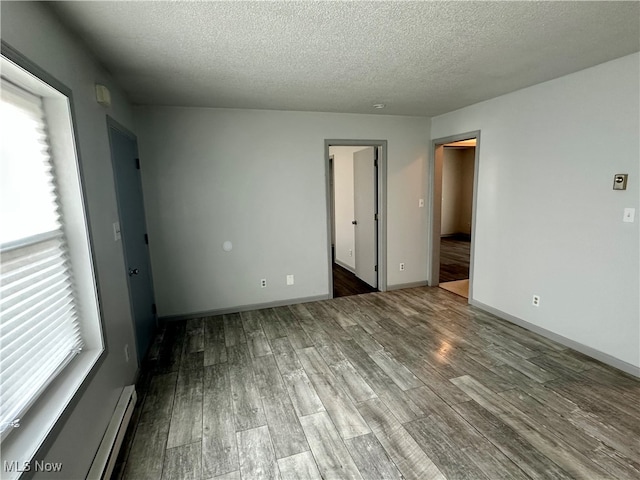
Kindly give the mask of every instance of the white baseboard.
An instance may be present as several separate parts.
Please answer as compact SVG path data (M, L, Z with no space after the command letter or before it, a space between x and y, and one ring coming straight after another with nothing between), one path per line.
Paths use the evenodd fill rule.
M636 377L640 377L640 367L628 363L591 347L587 346L563 336L509 314L475 300L470 300L470 304L495 316L520 326L524 328L579 352Z
M347 270L355 275L355 269L352 267L337 259L335 259L334 263L335 263L343 268Z

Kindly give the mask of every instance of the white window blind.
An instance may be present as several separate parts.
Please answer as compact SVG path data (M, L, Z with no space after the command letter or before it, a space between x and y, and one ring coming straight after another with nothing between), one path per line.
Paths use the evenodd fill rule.
M56 376L82 348L83 344L80 332L73 280L60 212L60 199L57 195L55 169L51 156L45 115L42 99L11 84L3 79L0 110L0 246L0 432L2 440L20 423L20 419Z

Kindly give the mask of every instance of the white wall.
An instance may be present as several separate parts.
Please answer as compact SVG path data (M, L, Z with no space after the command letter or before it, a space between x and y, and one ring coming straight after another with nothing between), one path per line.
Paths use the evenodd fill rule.
M565 337L634 366L640 366L639 271L639 223L622 223L623 207L639 207L640 55L634 54L570 75L503 96L432 119L432 139L481 129L473 294L474 300ZM620 192L611 190L615 173L629 173L628 190ZM537 308L531 306L532 294L541 295L541 305Z
M62 26L46 5L28 2L1 2L2 39L67 86L72 89L77 125L77 136L84 175L100 292L103 320L109 352L69 417L49 451L47 461L65 463L61 474L48 474L45 478L85 478L123 387L134 380L136 369L135 362L125 363L123 351L126 343L134 352L135 345L121 243L113 241L112 223L117 220L117 209L107 133L106 118L107 113L124 125L132 126L132 118L130 108L118 89L94 60ZM94 86L96 82L107 85L111 89L113 108L106 110L96 103Z
M418 206L418 198L424 198L429 137L429 119L415 117L197 108L141 107L135 109L155 288L160 316L179 315L277 301L328 295L327 217L324 139L388 139L388 285L426 281L426 214ZM233 242L233 252L226 253L220 248L225 239ZM295 286L285 286L286 274L295 274ZM406 262L406 272L391 267L402 261ZM268 278L268 288L260 288L260 278Z
M354 207L354 173L353 154L364 147L345 147L330 147L330 154L334 156L334 179L335 201L335 249L337 263L355 272L355 230L352 222L355 218Z

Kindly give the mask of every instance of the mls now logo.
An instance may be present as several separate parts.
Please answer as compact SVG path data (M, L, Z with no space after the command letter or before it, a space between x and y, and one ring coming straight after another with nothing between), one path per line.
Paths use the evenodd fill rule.
M60 472L62 469L62 462L52 462L36 461L32 463L30 462L25 462L11 461L13 462L4 461L3 466L3 470L8 473L11 472L18 472L20 473L33 471L36 472Z

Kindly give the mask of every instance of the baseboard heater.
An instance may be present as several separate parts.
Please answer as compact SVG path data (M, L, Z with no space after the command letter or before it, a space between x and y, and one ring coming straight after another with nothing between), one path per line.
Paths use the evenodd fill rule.
M115 466L120 448L124 437L136 403L137 397L134 384L124 388L116 406L115 410L92 464L91 468L86 478L88 480L109 480Z

